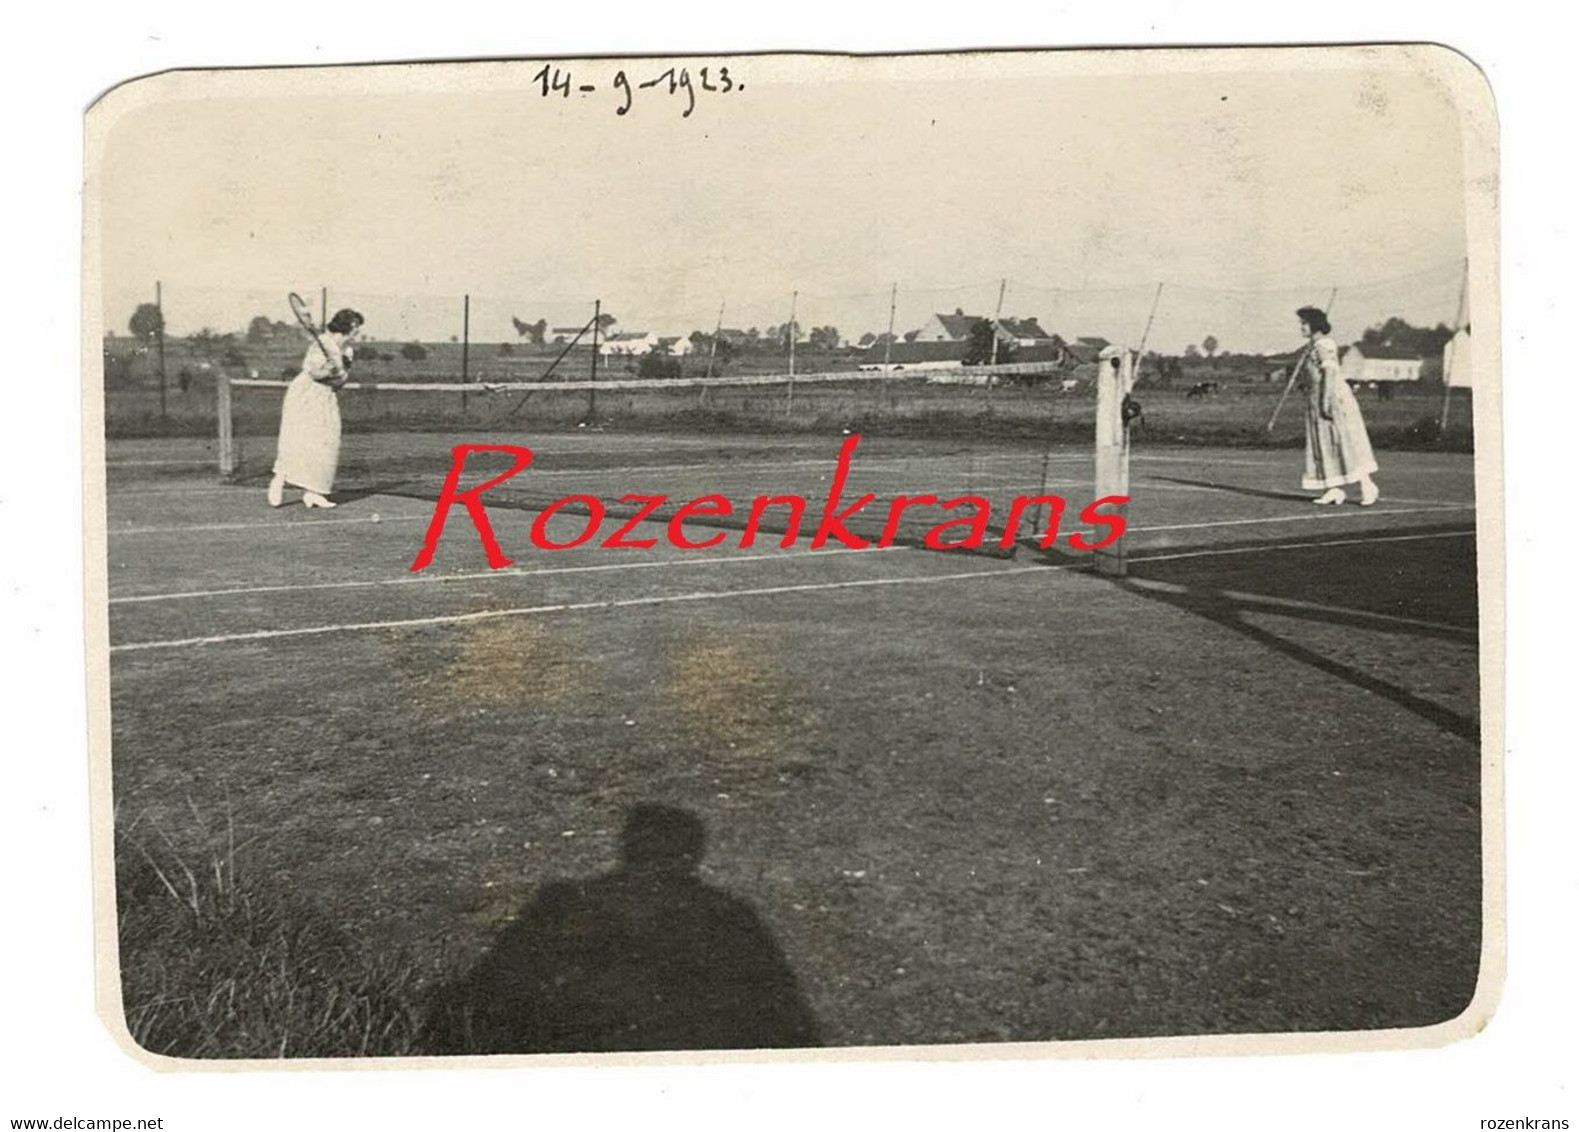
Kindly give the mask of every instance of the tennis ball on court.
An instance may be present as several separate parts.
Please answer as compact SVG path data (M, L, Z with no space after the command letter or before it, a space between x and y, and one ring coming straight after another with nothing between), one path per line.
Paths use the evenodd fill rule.
M376 523L380 522L380 515L376 512L371 515L371 522Z

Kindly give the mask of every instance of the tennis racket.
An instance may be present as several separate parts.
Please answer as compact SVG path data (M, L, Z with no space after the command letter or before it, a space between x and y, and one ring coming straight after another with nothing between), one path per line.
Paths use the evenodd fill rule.
M312 319L311 309L305 300L297 293L291 292L289 296L289 304L298 322L308 333L333 370L333 378L323 383L333 386L337 391L348 379L348 375L324 344Z
M1315 341L1314 335L1292 368L1284 390L1272 413L1267 426L1267 432L1273 432L1278 418L1299 377L1300 372L1314 349ZM1336 299L1337 289L1335 286L1331 291L1324 312L1330 321L1331 311Z
M1307 346L1293 365L1285 388L1272 413L1267 426L1267 431L1272 432L1275 428L1277 420L1285 404L1295 385L1312 349L1311 344Z

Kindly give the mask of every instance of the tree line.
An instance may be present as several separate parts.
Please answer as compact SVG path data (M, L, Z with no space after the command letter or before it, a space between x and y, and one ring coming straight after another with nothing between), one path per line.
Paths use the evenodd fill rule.
M710 332L696 329L688 337L692 354L709 358L714 365L723 366L738 354L765 351L783 352L803 342L810 350L831 352L847 346L846 339L833 324L807 329L794 320L764 328ZM240 345L257 346L299 337L298 326L260 314L250 320L243 336L202 328L185 339L204 360L238 367L248 363ZM1362 349L1390 348L1416 354L1423 358L1439 357L1454 331L1440 323L1433 327L1417 327L1396 315L1364 330L1357 344ZM1181 356L1147 352L1146 365L1163 382L1182 377L1186 365L1220 360L1245 365L1266 357L1258 354L1234 355L1223 350L1217 336L1209 333L1197 344L1186 344ZM1018 352L1014 344L998 338L993 321L981 319L972 326L962 359L966 365L1013 362ZM155 303L141 303L127 323L131 336L144 347L152 347L166 331L162 311ZM515 315L511 319L519 343L546 347L552 331L558 344L572 334L563 328L553 328L545 317L529 322ZM868 350L918 339L919 329L899 334L866 332L855 345ZM425 361L429 352L421 342L403 343L397 356L411 362ZM600 337L612 336L620 320L604 311L597 320ZM359 356L365 360L395 360L397 355L364 346ZM679 359L674 357L675 366L644 361L646 368L665 370L661 376L675 376ZM575 330L590 345L591 321ZM500 353L513 352L509 342L499 345ZM660 349L650 352L662 356L666 351Z

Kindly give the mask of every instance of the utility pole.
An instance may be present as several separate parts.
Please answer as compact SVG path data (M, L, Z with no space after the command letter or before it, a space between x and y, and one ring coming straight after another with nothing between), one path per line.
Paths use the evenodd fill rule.
M792 293L792 302L789 321L786 328L789 341L789 373L792 378L795 373L795 351L797 334L796 317L796 311L798 299L798 291Z
M156 281L156 306L158 314L157 343L159 372L160 414L163 419L167 414L167 391L164 318L162 303L162 282Z
M590 381L592 385L589 389L588 417L589 421L595 417L596 405L596 393L595 386L599 348L599 336L601 320L601 299L596 299L595 304L593 326L591 373Z
M1454 345L1454 361L1456 366L1458 360L1458 344L1456 339L1464 324L1466 311L1468 272L1468 257L1464 261L1462 278L1454 329L1454 338L1449 340ZM1446 431L1448 425L1451 394L1450 376L1444 364L1443 371L1443 403L1439 427L1442 432Z
M721 332L725 306L721 304L715 329L715 333L711 341L706 372L706 377L711 378L717 351L718 342Z
M465 294L463 300L462 366L461 381L463 386L469 382L469 294ZM461 396L461 406L464 415L467 405L467 396L463 388Z
M897 299L897 281L892 285L891 294L890 315L887 332L884 342L884 372L886 372L891 359L891 346L893 342Z
M798 297L798 291L793 291L789 322L786 326L786 332L789 342L789 380L786 405L786 416L790 416L793 411L795 364L796 312Z
M999 331L1001 319L1001 315L1006 289L1006 278L1000 282L1000 289L992 325L993 337L990 363L995 366L998 362L999 338ZM991 376L989 375L988 384L991 385Z

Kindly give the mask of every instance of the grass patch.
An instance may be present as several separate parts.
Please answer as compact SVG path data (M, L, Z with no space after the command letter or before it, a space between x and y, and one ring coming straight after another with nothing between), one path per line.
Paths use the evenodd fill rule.
M117 903L123 1000L127 1026L136 1043L153 1053L195 1059L399 1056L417 1052L421 971L413 960L386 949L375 950L339 931L318 913L289 899L265 872L249 870L229 820L218 830L199 820L179 845L150 819L117 833Z

